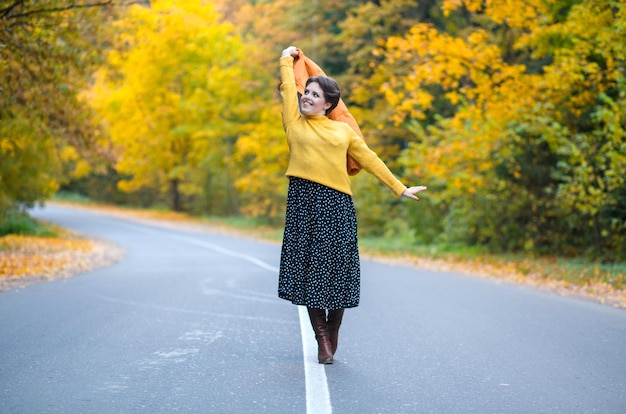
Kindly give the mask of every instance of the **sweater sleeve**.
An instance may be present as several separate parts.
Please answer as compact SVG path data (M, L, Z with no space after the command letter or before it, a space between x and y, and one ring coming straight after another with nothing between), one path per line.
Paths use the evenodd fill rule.
M281 80L280 91L282 99L282 114L283 126L286 130L288 124L299 118L300 116L298 97L293 68L293 62L294 60L292 56L280 57L280 74Z
M382 160L378 156L374 151L370 149L362 139L355 134L351 140L348 152L352 157L359 162L364 169L376 177L379 181L390 189L399 198L407 188L404 184L397 179Z

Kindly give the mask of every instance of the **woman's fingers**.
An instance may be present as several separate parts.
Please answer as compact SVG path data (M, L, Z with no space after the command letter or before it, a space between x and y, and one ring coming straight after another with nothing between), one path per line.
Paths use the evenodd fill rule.
M427 187L425 186L415 186L407 188L403 194L406 197L410 198L414 200L419 201L419 198L414 194L416 194L427 189Z
M294 57L297 57L298 55L297 48L294 46L290 46L286 48L285 48L282 53L282 56L286 56L290 55Z

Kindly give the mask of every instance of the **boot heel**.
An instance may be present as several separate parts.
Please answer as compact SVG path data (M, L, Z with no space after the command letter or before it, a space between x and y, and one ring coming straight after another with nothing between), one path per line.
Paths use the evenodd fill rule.
M332 353L335 354L338 346L338 335L344 312L345 309L341 309L329 310L328 315L328 319L327 324Z
M333 356L332 347L329 338L326 317L326 311L323 309L307 308L318 345L318 362L322 364L333 364Z

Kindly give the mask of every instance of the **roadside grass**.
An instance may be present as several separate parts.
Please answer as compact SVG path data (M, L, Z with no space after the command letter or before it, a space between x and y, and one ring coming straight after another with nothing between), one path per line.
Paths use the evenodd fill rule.
M593 283L602 283L618 290L626 289L626 263L597 263L577 258L551 257L536 257L520 254L493 254L480 247L471 247L456 245L430 245L426 246L410 244L396 238L380 237L371 238L366 237L358 239L363 252L375 255L380 254L393 258L403 258L415 261L440 261L448 265L439 267L449 267L457 270L462 267L471 272L483 274L492 273L509 275L513 278L528 278L538 282L542 280L554 280L562 282L566 285L584 286Z
M42 223L23 212L15 210L10 210L0 222L0 237L3 236L12 234L33 236L42 237L56 237L57 233L60 229L53 226Z
M423 267L440 270L451 270L474 275L530 284L547 288L560 294L577 294L595 297L598 301L610 303L615 306L626 307L626 263L597 263L577 258L549 257L533 257L521 254L493 254L480 247L470 247L459 245L417 245L409 234L405 237L360 237L359 242L362 253L370 257L385 260L400 261ZM210 229L279 243L282 238L282 228L269 225L262 220L242 217L225 217L206 216L198 217L166 210L162 208L144 209L97 204L85 198L70 194L59 194L51 201L76 205L82 205L88 208L144 219L170 222L177 226L203 226Z

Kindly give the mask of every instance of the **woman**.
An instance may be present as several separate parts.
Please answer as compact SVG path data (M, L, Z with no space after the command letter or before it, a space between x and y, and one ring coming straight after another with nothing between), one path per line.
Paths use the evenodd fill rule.
M381 160L347 124L330 120L327 116L337 105L340 99L340 89L333 79L323 76L308 78L303 95L299 100L293 70L293 63L299 52L293 45L281 52L280 65L283 126L285 130L290 151L290 158L286 175L289 179L285 229L281 255L278 296L297 305L306 305L318 345L318 361L323 364L332 364L338 343L338 333L345 308L358 307L360 291L360 267L358 250L356 214L351 196L350 180L346 168L346 154L352 156L360 165L393 191L397 195L419 200L416 194L427 188L423 186L407 187L397 180Z

